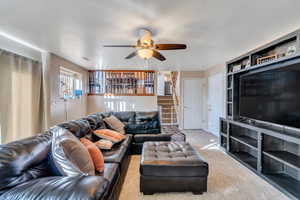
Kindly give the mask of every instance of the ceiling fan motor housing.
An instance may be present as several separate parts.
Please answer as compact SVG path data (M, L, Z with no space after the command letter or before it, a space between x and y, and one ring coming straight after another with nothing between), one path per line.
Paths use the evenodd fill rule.
M150 30L146 29L141 29L139 32L140 38L138 42L138 46L142 47L143 48L148 48L153 47L153 41L151 37L152 37L152 34Z

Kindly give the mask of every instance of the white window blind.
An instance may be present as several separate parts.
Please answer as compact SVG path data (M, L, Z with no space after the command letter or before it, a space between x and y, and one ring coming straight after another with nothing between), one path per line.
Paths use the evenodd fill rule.
M81 97L83 92L82 89L82 78L81 74L69 70L62 67L60 69L60 97L66 99L75 98L79 98Z

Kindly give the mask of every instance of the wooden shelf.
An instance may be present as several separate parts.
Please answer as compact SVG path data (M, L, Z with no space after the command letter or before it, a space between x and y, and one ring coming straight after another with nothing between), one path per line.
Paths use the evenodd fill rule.
M278 161L288 165L291 167L295 168L296 170L300 170L300 156L286 151L268 151L266 152L262 152L266 155Z
M288 175L283 173L278 173L274 174L264 174L266 177L286 190L290 193L294 195L296 198L300 199L300 181L299 181Z
M231 136L231 138L250 147L253 148L257 149L257 140L252 138L248 136Z

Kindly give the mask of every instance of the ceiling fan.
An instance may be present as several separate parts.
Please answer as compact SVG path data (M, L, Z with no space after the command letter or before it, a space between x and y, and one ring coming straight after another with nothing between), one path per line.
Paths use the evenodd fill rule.
M138 40L136 45L104 45L104 47L124 47L135 48L136 50L124 58L128 59L132 58L137 55L143 59L149 59L153 57L161 61L163 61L167 59L157 50L176 50L185 49L187 48L186 44L154 44L154 43L151 37L152 36L151 31L150 31L146 29L141 29L140 32L141 37Z

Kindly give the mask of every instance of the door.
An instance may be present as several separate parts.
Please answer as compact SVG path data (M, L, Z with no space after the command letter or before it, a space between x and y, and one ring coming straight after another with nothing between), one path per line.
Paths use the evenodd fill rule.
M219 118L224 115L224 102L223 104L224 95L223 84L224 80L222 72L217 74L213 75L208 78L208 103L207 101L208 107L207 105L208 113L208 131L214 134L215 135L219 135Z
M183 128L186 129L198 129L202 128L202 98L202 80L200 79L184 79L183 82Z

